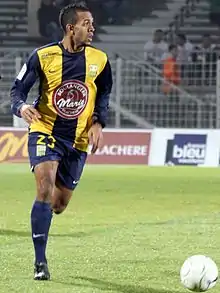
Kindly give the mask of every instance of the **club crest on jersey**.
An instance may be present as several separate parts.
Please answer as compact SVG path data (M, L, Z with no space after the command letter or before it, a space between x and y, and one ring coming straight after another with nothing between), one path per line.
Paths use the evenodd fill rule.
M98 66L94 64L90 64L89 66L88 75L91 77L96 77L96 76L98 72Z
M84 83L77 80L68 80L70 81L63 82L60 86L56 88L53 94L53 105L57 112L57 114L63 118L68 119L75 119L79 117L81 115L85 108L88 102L88 97L89 91L87 87Z

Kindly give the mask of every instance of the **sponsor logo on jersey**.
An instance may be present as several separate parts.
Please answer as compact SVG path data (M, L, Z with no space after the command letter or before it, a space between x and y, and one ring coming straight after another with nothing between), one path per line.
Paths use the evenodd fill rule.
M89 91L87 87L84 83L77 80L68 80L70 81L63 82L60 86L55 89L53 96L53 105L55 108L57 112L57 114L63 118L68 119L75 119L79 117L85 109L88 102L88 97Z
M48 52L41 54L41 58L44 59L45 59L49 57L54 57L62 54L60 52L56 52L50 51L52 52Z

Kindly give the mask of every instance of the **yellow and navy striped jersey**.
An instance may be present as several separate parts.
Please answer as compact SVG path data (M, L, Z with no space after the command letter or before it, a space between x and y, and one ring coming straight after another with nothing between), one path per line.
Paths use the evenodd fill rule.
M11 90L12 108L12 112L20 118L20 108L26 102L29 91L39 77L40 82L39 89L39 95L33 104L42 116L37 122L33 122L29 128L29 132L41 132L46 134L59 136L67 140L71 141L74 147L80 150L86 151L88 144L88 131L94 121L98 122L104 127L106 123L110 93L112 88L112 76L110 64L106 54L100 50L87 45L80 52L71 53L66 50L61 43L53 43L35 50L30 56L28 60L23 66L14 83Z

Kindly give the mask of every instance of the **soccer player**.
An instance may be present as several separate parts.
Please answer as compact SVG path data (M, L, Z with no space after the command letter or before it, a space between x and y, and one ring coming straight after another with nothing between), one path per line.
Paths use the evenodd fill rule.
M64 37L61 42L55 43L36 49L30 56L28 60L23 66L14 83L11 90L12 112L19 117L23 118L29 125L28 149L31 168L35 175L37 194L32 208L31 217L32 236L35 252L34 280L49 280L50 278L45 251L53 212L58 215L63 212L67 206L74 190L80 179L87 156L87 148L90 140L93 154L102 145L103 137L102 130L106 123L110 93L112 86L112 77L110 64L105 53L90 46L94 33L93 18L91 13L84 3L68 5L60 11L60 24L64 32ZM39 91L39 96L32 106L26 103L28 92L38 78L40 82Z

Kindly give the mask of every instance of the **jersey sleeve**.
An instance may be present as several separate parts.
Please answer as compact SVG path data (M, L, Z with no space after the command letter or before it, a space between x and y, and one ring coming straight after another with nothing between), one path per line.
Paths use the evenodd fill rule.
M100 74L98 76L95 81L95 83L97 87L97 93L95 105L95 108L93 116L93 123L97 122L101 124L103 128L106 126L107 117L108 113L109 103L110 94L112 89L112 76L111 67L108 59L107 61L104 68Z
M40 74L40 64L38 56L37 51L34 51L30 56L27 61L23 66L16 78L12 87L11 90L10 97L11 95L11 105L12 113L17 116L21 117L20 113L20 109L25 102L26 102L28 94L30 90L38 78Z

